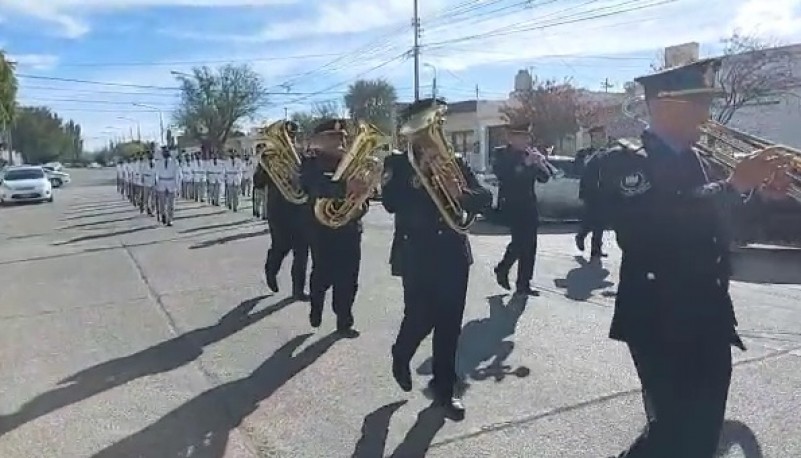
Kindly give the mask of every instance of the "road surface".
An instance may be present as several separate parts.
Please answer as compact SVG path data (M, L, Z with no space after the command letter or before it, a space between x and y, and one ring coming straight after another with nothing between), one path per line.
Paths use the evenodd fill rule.
M401 282L389 276L387 260L392 231L392 218L376 205L366 217L361 285L355 310L360 339L333 341L333 317L327 310L322 328L315 333L307 324L307 304L285 302L286 291L271 296L264 285L262 267L269 238L263 223L251 219L247 209L239 214L197 203L179 202L175 225L167 229L135 211L114 192L112 170L74 170L72 184L57 191L55 204L0 208L0 458L170 457L422 457L522 457L563 458L604 457L618 452L633 439L644 422L638 382L624 346L607 339L619 254L613 248L605 270L582 267L568 231L550 226L541 233L535 283L544 293L518 308L494 283L491 271L509 236L480 225L472 239L476 261L472 271L460 366L468 375L466 420L458 424L440 419L420 390L427 379L418 375L415 391L407 395L396 387L390 375L388 353L401 319ZM737 352L725 437L732 450L723 457L801 457L801 286L736 282L732 287L747 352ZM426 374L430 343L423 345L413 367ZM281 279L284 290L290 285L285 271Z

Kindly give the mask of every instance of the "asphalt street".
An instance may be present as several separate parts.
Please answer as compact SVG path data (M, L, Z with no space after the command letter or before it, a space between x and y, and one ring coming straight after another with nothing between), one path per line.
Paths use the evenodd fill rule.
M406 395L392 381L388 354L403 312L400 280L389 276L388 258L393 219L377 205L366 216L360 288L355 309L361 338L339 341L332 337L333 315L327 310L322 328L316 332L307 325L307 304L288 302L288 263L282 273L282 292L271 296L264 284L262 267L269 238L265 224L250 218L249 207L237 214L203 204L179 202L174 227L161 227L151 218L141 215L115 193L112 170L72 170L73 183L56 193L55 203L0 208L0 458L171 457L446 457L597 458L616 454L634 438L644 423L638 383L625 346L607 339L620 253L609 243L604 268L588 266L573 247L571 227L547 226L541 231L535 281L543 295L514 303L494 282L491 271L509 238L498 228L478 225L472 238L476 261L472 270L459 364L466 377L467 418L459 424L442 419L423 394L431 345L426 341L414 361L416 389ZM733 350L736 362L721 456L789 458L801 455L801 280L775 286L751 272L739 275L733 289L741 331L749 351Z

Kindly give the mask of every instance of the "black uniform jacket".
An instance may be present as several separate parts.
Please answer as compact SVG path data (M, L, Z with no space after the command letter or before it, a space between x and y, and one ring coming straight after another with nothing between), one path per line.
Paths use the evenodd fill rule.
M409 274L409 269L421 270L436 274L438 269L471 265L473 260L469 242L467 236L454 231L447 225L406 157L401 155L406 160L394 160L390 168L385 169L382 190L382 202L385 209L401 220L402 241L398 243L399 249L393 256L402 256L403 275ZM470 214L480 214L491 205L492 197L491 193L480 185L472 171L460 160L459 164L468 183L468 188L461 197L461 205Z
M313 207L319 199L327 198L336 199L345 199L347 192L346 181L332 181L331 177L336 169L337 163L323 156L305 157L301 165L300 178L303 189L309 196L308 206ZM358 215L345 225L337 229L328 228L314 218L313 225L324 233L333 232L353 232L362 233L362 218L370 207L367 201Z
M535 182L545 183L551 178L550 173L536 166L528 166L524 163L527 153L523 151L518 151L508 146L498 149L493 167L494 172L499 181L499 202L498 206L502 217L508 224L514 224L517 220L528 221L537 219L537 198L535 190Z
M602 196L623 255L618 290L610 335L612 339L647 344L697 344L716 339L725 339L742 348L742 343L736 333L736 320L728 290L730 276L729 243L722 213L728 202L742 199L723 182L709 182L702 161L695 151L675 152L654 135L647 131L642 135L642 145L620 145L602 153L599 159Z
M407 224L405 220L408 214L396 212L394 216L394 232L390 255L391 274L394 276L402 276L402 262L403 258L401 245L407 236ZM384 160L383 169L384 173L384 177L391 177L398 173L403 173L403 170L395 171L409 166L408 159L405 154L390 154ZM383 193L383 184L382 186L382 195Z
M597 201L600 196L600 165L602 153L601 151L591 154L584 163L579 185L579 198L585 202Z

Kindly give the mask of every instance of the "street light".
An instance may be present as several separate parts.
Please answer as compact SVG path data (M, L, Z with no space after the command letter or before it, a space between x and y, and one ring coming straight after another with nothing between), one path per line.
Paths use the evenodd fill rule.
M433 78L432 87L432 97L435 98L437 97L437 76L438 72L436 67L433 65L429 63L423 63L423 67L427 67L432 69L434 74Z
M163 118L163 112L157 107L150 105L138 103L132 103L133 106L135 106L154 110L158 112L159 118L160 133L161 145L165 144L165 136Z

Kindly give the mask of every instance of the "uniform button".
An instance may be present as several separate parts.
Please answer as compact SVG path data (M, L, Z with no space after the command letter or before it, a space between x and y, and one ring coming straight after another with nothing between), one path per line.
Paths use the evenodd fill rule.
M719 264L722 262L722 256L718 256L716 260L716 263Z
M403 239L406 240L408 239L408 235L403 235Z
M647 272L649 273L646 273L646 278L649 280L655 280L655 274L651 272Z
M443 231L442 230L438 230L437 233L438 235L442 235Z
M713 243L717 243L718 240L717 237L712 237L712 241Z
M717 279L716 282L718 286L722 286L722 282L721 279Z

